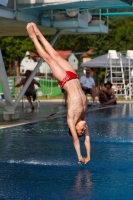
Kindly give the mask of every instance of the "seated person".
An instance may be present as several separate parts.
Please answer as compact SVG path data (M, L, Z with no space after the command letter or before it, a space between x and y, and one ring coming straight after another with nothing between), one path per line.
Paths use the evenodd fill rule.
M80 80L81 86L83 90L86 95L88 94L92 94L91 95L93 99L93 104L95 101L96 93L95 82L93 78L91 77L90 76L90 69L86 69L86 75L81 77Z
M27 98L27 99L29 102L31 106L31 109L34 109L34 106L32 102L31 98L32 96L33 100L34 102L36 98L36 91L34 85L34 84L38 86L39 88L40 86L40 84L34 79L33 79L30 84L25 93L25 95ZM26 83L28 79L31 74L31 71L30 70L26 70L25 76L27 77L23 79L22 79L19 84L18 84L14 87L19 87L26 84Z
M101 90L99 90L99 102L103 105L115 105L116 103L116 99L114 91L112 88L112 84L110 82L106 82L108 83L105 83Z

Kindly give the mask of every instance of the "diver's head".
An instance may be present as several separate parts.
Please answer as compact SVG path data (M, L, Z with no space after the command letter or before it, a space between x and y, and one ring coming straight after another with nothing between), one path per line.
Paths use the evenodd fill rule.
M87 125L85 121L80 121L76 124L76 128L77 136L80 137L84 136L86 128L87 128ZM69 130L69 134L72 136L70 129Z
M76 128L77 134L79 137L84 136L85 131L87 127L86 121L80 121L76 124Z

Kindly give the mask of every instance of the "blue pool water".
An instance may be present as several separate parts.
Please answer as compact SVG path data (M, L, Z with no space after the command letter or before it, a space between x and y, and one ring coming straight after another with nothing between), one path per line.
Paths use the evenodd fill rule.
M42 122L5 129L0 129L0 200L82 200L133 200L133 104L125 104L107 109L97 110L90 110L87 114L86 118L90 133L91 141L91 161L85 165L78 165L75 151L73 147L72 140L68 133L68 129L66 119L65 117ZM83 143L83 138L81 138L81 148L84 155L85 155L85 151Z

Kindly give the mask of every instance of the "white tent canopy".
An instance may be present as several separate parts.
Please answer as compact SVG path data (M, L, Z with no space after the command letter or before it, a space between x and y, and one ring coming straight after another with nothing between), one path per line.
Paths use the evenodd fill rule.
M109 64L109 60L107 59L108 55L109 54L105 54L100 56L99 56L89 61L85 62L81 64L81 67L85 67L96 68L105 68L110 66ZM122 55L121 54L122 64L123 62L123 67L127 65L126 64L128 60L127 61L126 56ZM119 65L119 61L118 61L114 59L112 60L112 64L116 66Z

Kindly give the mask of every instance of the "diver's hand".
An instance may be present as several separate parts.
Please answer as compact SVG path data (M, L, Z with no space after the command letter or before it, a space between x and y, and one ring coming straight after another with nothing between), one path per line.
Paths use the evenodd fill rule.
M85 159L84 157L84 164L85 164L90 161L90 157L86 157Z
M78 164L85 164L85 158L81 158L83 159L79 159Z

